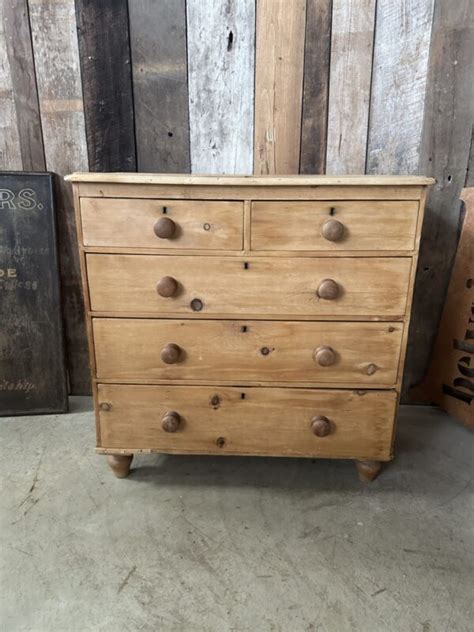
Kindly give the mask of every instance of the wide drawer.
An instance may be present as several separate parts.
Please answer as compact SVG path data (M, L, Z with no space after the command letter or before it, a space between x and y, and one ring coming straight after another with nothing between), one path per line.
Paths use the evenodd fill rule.
M100 379L144 381L148 380L238 382L296 382L308 385L315 383L379 385L390 386L396 383L403 324L399 323L298 322L178 320L121 319L93 318L97 376Z
M343 250L360 251L409 251L414 249L418 210L418 201L375 201L338 201L331 202L297 201L277 202L265 201L252 203L251 216L251 246L252 250L325 251L330 252Z
M101 447L112 449L148 449L166 452L224 454L285 455L316 457L357 458L380 460L389 460L397 393L390 391L361 391L218 387L118 385L98 384L98 399ZM163 418L168 421L171 413L176 413L179 423L176 432L166 432L163 428ZM316 436L312 430L316 417L325 417L323 424L330 432L325 436Z
M81 216L84 246L124 247L135 248L225 250L241 250L243 243L243 203L223 201L168 200L95 198L81 198Z
M157 255L121 255L87 254L87 262L91 307L93 311L128 313L222 315L236 314L289 317L383 317L402 318L405 313L411 258L255 258ZM159 296L156 284L170 276L176 283L176 293L168 298Z

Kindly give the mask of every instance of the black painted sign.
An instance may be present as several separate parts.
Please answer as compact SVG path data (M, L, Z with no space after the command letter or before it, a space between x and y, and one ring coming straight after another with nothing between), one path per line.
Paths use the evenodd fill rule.
M64 346L61 313L53 181L52 174L0 173L0 415L30 414L44 412L65 412L67 408L67 387Z

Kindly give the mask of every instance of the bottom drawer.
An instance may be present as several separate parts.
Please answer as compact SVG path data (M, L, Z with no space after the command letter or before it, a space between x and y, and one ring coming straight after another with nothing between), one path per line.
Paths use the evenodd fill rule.
M396 404L396 392L390 391L315 390L305 389L245 387L155 386L98 384L99 419L101 447L112 449L140 449L174 453L231 454L348 458L387 460L391 459L391 443ZM163 418L169 430L177 426L175 432L164 431ZM329 433L322 437L313 433L313 423L319 434Z

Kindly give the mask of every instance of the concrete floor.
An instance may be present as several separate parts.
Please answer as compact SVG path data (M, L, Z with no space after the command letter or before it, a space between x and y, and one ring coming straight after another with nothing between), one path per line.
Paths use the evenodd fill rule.
M152 631L272 631L457 632L474 630L474 553L473 458L474 436L434 408L402 408L398 437L398 457L372 485L359 483L352 462L222 457L140 456L129 479L115 479L100 456L93 454L94 433L90 399L72 398L70 415L1 419L1 545L0 628L1 632Z

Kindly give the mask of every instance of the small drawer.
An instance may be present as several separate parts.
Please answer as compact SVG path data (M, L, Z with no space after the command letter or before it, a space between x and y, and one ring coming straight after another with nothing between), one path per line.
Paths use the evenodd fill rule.
M83 242L85 246L119 247L124 248L223 250L241 250L243 243L243 202L180 200L120 199L107 198L81 198L81 215Z
M302 201L275 202L269 201L253 202L251 214L251 249L261 251L283 250L292 251L321 251L325 252L344 251L410 251L414 249L418 210L418 201L371 201L332 201L324 202Z
M297 383L307 386L318 383L353 385L392 386L396 384L403 323L296 322L215 320L116 319L94 318L92 322L96 356L97 378L141 382L154 380L243 383Z
M391 456L391 444L397 394L392 391L358 391L245 387L109 385L98 384L98 403L100 427L100 447L112 449L139 449L181 453L271 455L389 460Z
M399 320L405 314L411 258L332 258L328 257L310 258L225 257L154 255L130 255L86 254L91 306L93 311L129 314L195 315L199 317L237 315L266 317L275 316L285 319L323 317L388 317Z

